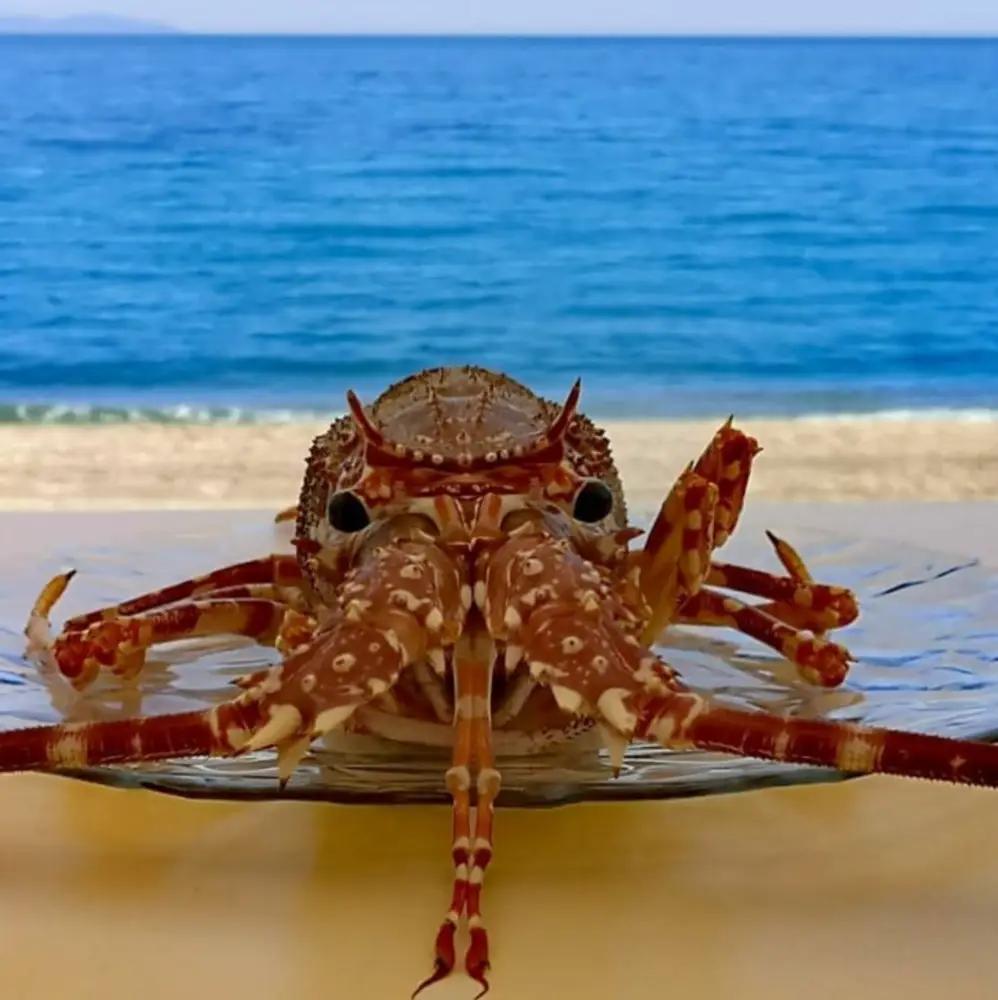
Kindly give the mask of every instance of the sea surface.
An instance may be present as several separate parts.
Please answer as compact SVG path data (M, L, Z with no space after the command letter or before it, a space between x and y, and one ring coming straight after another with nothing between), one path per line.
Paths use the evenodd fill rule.
M585 378L589 409L606 415L787 414L958 410L979 420L998 412L998 40L887 40L239 38L30 38L0 37L0 420L255 419L340 410L347 385L371 395L393 379L430 364L477 363L506 370L550 394L561 394L578 373Z

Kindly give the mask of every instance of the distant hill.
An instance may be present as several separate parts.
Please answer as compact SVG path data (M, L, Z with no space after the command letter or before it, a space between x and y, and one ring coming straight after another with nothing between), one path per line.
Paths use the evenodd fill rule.
M49 18L26 15L22 16L0 16L0 34L89 35L161 34L177 33L178 29L163 23L99 13Z

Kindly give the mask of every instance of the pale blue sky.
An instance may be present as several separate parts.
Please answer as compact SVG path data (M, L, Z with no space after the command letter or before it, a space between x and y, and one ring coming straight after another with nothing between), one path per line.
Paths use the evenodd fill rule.
M374 32L651 33L749 32L754 33L998 33L998 0L733 0L422 0L284 0L270 3L251 0L27 0L8 5L0 0L0 12L54 16L98 11L161 20L189 30L226 31Z

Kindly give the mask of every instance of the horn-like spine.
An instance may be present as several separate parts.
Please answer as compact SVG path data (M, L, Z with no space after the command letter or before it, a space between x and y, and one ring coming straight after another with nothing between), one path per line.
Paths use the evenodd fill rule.
M557 442L563 438L576 412L581 394L581 377L573 384L558 415L546 430L545 435L551 442Z
M372 444L379 447L384 447L386 443L385 435L374 425L356 394L353 390L348 390L346 396L348 407L352 418L358 430L366 444Z

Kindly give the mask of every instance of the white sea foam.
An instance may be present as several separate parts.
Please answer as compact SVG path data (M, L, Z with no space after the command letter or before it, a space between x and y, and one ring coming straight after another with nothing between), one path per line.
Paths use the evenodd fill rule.
M0 424L85 425L98 424L151 423L200 425L221 424L264 425L310 423L328 423L342 415L343 411L310 409L229 407L180 404L163 407L120 407L95 404L0 404ZM748 413L738 411L742 418L814 422L854 423L873 420L899 422L924 421L950 421L973 424L998 422L998 409L926 407L928 408L897 408L869 411L819 411L808 413ZM603 407L593 415L608 422L627 420L702 420L716 415L673 413L634 414L615 412Z
M328 422L341 415L343 411L294 410L290 409L258 409L238 407L215 407L184 404L162 407L121 407L91 404L0 404L0 423L15 424L70 425L138 423L189 424L279 424Z
M875 420L896 422L927 421L948 421L978 424L998 421L998 409L978 408L945 408L935 407L922 409L909 408L884 410L867 412L819 412L779 418L777 419L792 419L804 422L853 422Z

